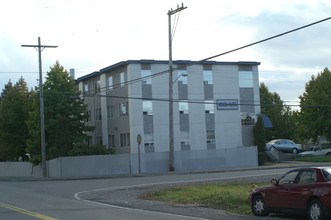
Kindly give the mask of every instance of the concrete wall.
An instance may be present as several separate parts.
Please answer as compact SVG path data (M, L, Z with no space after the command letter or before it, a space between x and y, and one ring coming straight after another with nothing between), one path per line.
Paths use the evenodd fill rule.
M129 154L104 155L73 157L64 157L55 159L48 161L48 177L80 177L103 176L127 174L144 173L157 173L168 172L169 164L169 152L151 152L153 153ZM189 151L174 151L174 163L176 171L209 170L228 168L249 167L258 165L257 151L257 147L240 147L236 148L231 148ZM41 166L33 166L29 163L25 162L0 162L0 177L42 177L42 171Z
M0 177L38 177L42 176L42 170L41 166L33 166L31 163L27 162L0 162Z

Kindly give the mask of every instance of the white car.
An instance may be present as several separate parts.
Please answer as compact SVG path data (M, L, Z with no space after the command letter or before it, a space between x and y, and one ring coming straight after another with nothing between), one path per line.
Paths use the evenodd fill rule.
M316 156L327 155L331 155L331 148L322 149L321 147L317 146L315 146L312 150L303 152L298 155L301 156Z

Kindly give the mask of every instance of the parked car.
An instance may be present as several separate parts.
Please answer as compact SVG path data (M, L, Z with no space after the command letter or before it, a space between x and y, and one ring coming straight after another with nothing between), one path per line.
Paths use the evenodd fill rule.
M303 152L298 154L300 155L298 156L316 156L327 155L331 155L331 148L322 149L321 147L317 146L316 146L311 149L313 150Z
M296 154L300 151L302 151L302 149L301 145L297 144L296 145L293 141L285 139L276 139L271 141L266 144L266 150L268 151L272 149L270 148L274 148L280 151L287 153L291 153Z
M267 186L253 189L249 197L252 213L257 216L266 216L270 213L287 213L308 214L309 220L322 220L331 215L331 168L298 168L288 172L279 179L273 179L270 181L274 184Z

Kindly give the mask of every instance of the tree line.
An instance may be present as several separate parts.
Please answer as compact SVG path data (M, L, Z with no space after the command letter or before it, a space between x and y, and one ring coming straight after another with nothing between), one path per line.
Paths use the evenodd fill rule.
M84 123L87 118L87 107L81 97L74 80L59 62L56 62L47 73L46 79L43 85L46 150L47 159L51 159L63 156L92 155L99 154L110 154L114 152L101 145L88 146L89 137L86 132L93 131L94 127L88 126ZM14 84L9 81L3 88L0 98L0 161L29 161L36 165L40 163L41 159L41 140L40 103L40 90L37 86L35 89L29 89L25 81L22 77Z
M261 113L266 115L271 119L273 127L265 129L260 115L254 129L254 140L260 151L264 151L264 146L267 141L280 138L291 139L298 143L304 143L309 140L316 141L319 136L325 136L330 142L331 138L331 95L331 72L326 68L321 72L312 76L310 81L306 83L305 92L299 97L300 103L300 110L293 110L287 106L278 94L270 91L264 83L260 83L260 95ZM87 126L85 122L88 117L87 108L74 81L61 64L57 61L47 74L46 79L43 85L44 98L46 153L48 159L66 156L105 154L115 153L102 145L88 146L89 137L86 133L93 131L93 127ZM14 85L11 81L5 85L0 97L0 161L29 161L36 165L41 162L40 107L40 88L28 89L26 81L22 77Z
M300 105L299 103L300 110L291 110L290 106L287 106L277 93L269 91L265 84L261 82L260 89L260 93L261 113L266 115L272 120L272 128L263 128L262 117L259 117L258 122L255 126L254 136L255 144L259 146L259 151L263 153L264 149L265 143L273 139L291 139L298 143L304 144L309 141L315 143L317 142L319 136L323 136L327 138L328 141L331 141L331 75L330 69L326 68L316 75L312 75L310 81L306 83L304 93L299 98Z

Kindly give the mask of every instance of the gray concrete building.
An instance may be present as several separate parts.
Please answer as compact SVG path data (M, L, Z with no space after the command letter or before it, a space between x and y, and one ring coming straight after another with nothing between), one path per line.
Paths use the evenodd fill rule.
M179 60L174 62L173 83L174 152L193 151L203 151L249 147L253 146L253 135L252 130L256 119L256 115L260 113L259 77L258 70L259 62L226 62L208 61L200 62ZM137 154L138 150L137 138L138 134L143 138L139 149L141 153L164 152L169 152L169 84L168 61L148 60L129 60L120 62L79 78L76 81L87 105L89 118L86 123L95 127L95 131L91 132L91 144L102 144L114 149L117 154Z

